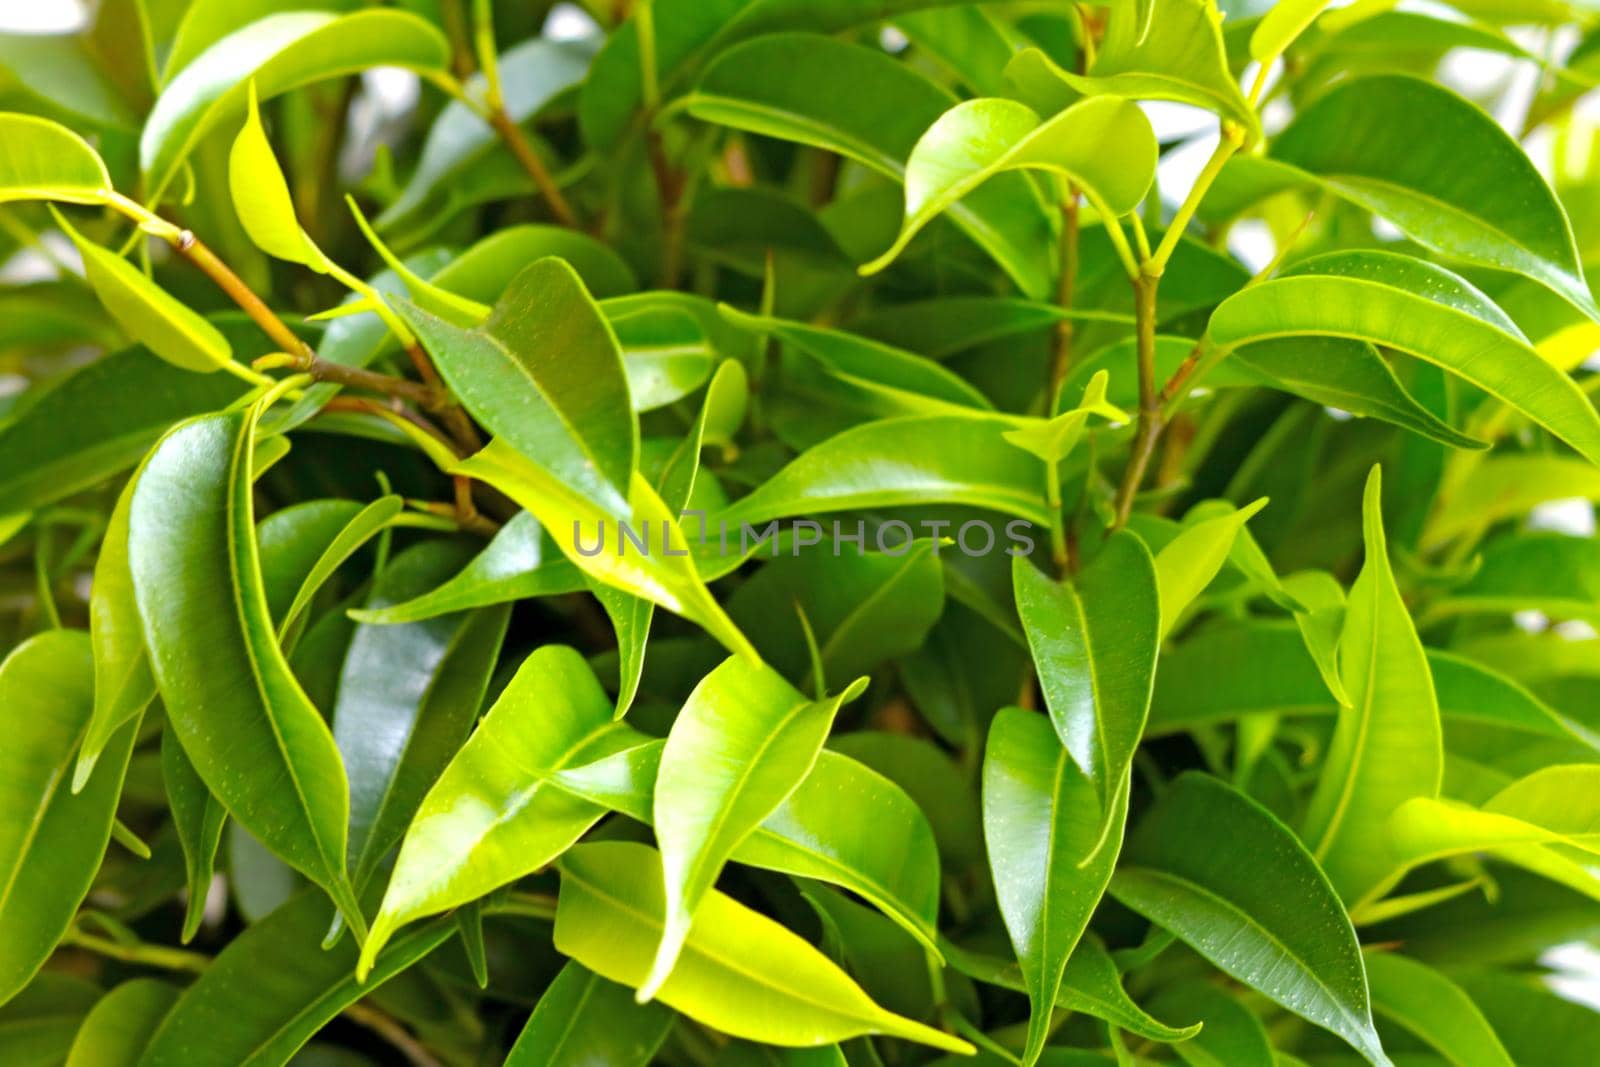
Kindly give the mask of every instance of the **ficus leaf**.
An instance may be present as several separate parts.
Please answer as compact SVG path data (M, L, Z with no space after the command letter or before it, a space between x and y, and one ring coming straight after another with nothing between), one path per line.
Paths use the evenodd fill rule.
M0 201L47 200L85 204L103 203L112 191L112 181L102 159L81 137L64 126L41 117L11 112L0 112L0 186Z
M228 161L229 186L235 212L241 225L258 248L276 258L303 265L321 273L328 270L328 261L300 225L287 183L262 124L255 83L253 79L248 85L245 123L233 142Z
M660 1004L636 1004L630 991L589 971L576 962L569 962L546 990L505 1061L508 1067L580 1067L585 1064L604 1063L611 1067L646 1067L666 1038L676 1016Z
M713 889L700 904L700 918L677 967L657 993L662 1003L729 1034L769 1044L804 1047L830 1043L866 1033L884 1033L955 1052L971 1052L971 1046L957 1038L893 1014L875 1004L841 969L791 931ZM557 948L602 976L632 987L641 984L650 970L651 946L663 928L666 903L658 856L644 846L619 841L581 845L566 854L561 863L562 887L555 934Z

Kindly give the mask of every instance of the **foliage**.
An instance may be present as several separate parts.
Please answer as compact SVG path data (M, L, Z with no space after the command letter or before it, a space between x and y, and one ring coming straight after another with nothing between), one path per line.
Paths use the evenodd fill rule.
M1600 1015L1554 991L1549 949L1600 937L1600 543L1593 534L1600 491L1600 309L1584 276L1600 256L1595 127L1575 109L1600 77L1600 18L1588 0L1329 5L1323 0L586 0L583 6L453 0L100 0L81 33L0 42L0 376L0 1064L80 1067L402 1063L706 1067L936 1064L1542 1065L1593 1060Z

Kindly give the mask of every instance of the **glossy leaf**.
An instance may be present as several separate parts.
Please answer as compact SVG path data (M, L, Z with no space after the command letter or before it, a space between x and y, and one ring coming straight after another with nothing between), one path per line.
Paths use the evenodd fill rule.
M183 749L174 730L163 730L160 756L163 780L175 830L183 853L188 896L181 938L185 942L192 940L204 919L215 867L215 860L226 821L227 811L206 786Z
M1124 793L1134 751L1144 730L1154 682L1162 607L1156 568L1147 548L1130 532L1114 535L1074 582L1053 582L1022 557L1013 558L1013 582L1018 608L1056 735L1097 796L1103 830L1111 830L1116 807L1113 799Z
M89 638L81 632L60 629L44 632L16 648L0 664L0 711L7 743L0 750L0 805L5 806L0 825L0 920L0 1005L24 989L68 928L89 889L107 845L136 730L131 726L121 729L103 754L99 769L80 793L70 791L68 769L92 712L92 668Z
M731 852L732 861L836 884L866 898L931 951L938 952L936 929L939 892L939 856L931 827L916 802L891 781L849 757L824 749L803 781ZM645 823L653 823L655 786L664 741L643 741L602 760L558 772L552 779L561 788ZM847 815L855 808L842 798L853 798L863 811L869 802L876 814L870 828Z
M1110 94L1131 99L1166 100L1202 107L1252 130L1260 128L1254 112L1228 69L1217 8L1205 0L1154 0L1144 34L1132 6L1122 6L1111 20L1093 65L1085 76L1062 69L1043 51L1032 47L1017 54L1005 72L1027 101L1041 109L1057 110L1078 95Z
M1441 268L1389 253L1337 253L1307 261L1282 276L1247 289L1225 301L1212 316L1209 336L1224 348L1273 338L1314 335L1340 336L1387 346L1437 365L1497 397L1566 441L1591 461L1600 461L1600 416L1571 379L1544 361L1501 312L1467 284Z
M1129 836L1122 865L1112 879L1111 891L1119 901L1173 932L1219 968L1297 1014L1341 1036L1374 1064L1389 1064L1373 1028L1365 970L1350 922L1332 885L1294 835L1263 808L1215 779L1192 773L1178 779ZM1228 834L1218 840L1203 828L1226 825Z
M1393 809L1408 799L1438 795L1443 765L1438 707L1427 660L1391 570L1381 516L1381 472L1375 467L1367 482L1364 505L1365 557L1362 571L1351 591L1340 646L1341 677L1354 706L1341 711L1322 774L1307 811L1303 836L1343 898L1353 904L1380 887L1389 865L1382 847L1385 823Z
M646 1067L667 1036L676 1016L661 1005L636 1003L630 991L591 972L573 961L567 964L545 992L505 1061L507 1067L575 1067L603 1063L611 1067Z
M927 223L993 176L1012 170L1043 170L1081 190L1091 202L1114 217L1130 212L1144 197L1154 181L1158 147L1153 129L1142 111L1130 101L1108 96L1086 99L1045 120L1024 104L994 97L967 101L945 112L919 139L905 165L906 217L893 246L861 270L870 274L887 266Z
M86 277L108 312L130 336L166 361L183 370L210 374L232 363L232 352L227 340L218 329L119 256L84 238L59 216L57 222L70 237L82 258Z
M901 179L917 140L955 100L926 79L872 49L810 34L771 34L730 48L706 69L681 105L701 120L836 151L890 177ZM1046 216L1024 175L1014 174L997 177L950 208L951 219L971 236L1032 299L1048 294L1054 272L1044 251Z
M888 1012L871 1001L847 975L807 942L775 922L712 889L701 904L697 926L684 947L683 958L657 994L662 1003L725 1033L769 1044L800 1047L821 1045L868 1033L884 1033L955 1052L971 1052L967 1042ZM578 846L561 860L562 887L555 932L556 948L609 980L632 986L641 984L650 970L651 946L664 926L665 893L655 852L636 844L609 842Z
M105 995L85 1017L68 1053L65 1067L135 1067L146 1044L179 995L178 988L166 982L150 978L136 978L123 983Z
M1600 315L1587 286L1567 217L1556 197L1520 146L1487 113L1447 89L1416 78L1390 75L1350 80L1323 95L1273 141L1272 155L1316 175L1332 191L1389 220L1416 241L1450 258L1534 277L1593 318ZM1476 161L1470 168L1451 164L1464 156Z
M637 431L616 338L574 271L561 261L551 258L538 261L516 276L490 318L479 329L463 330L403 302L397 307L436 360L442 375L489 431L586 500L615 517L626 517L630 479L637 466Z
M241 226L259 249L276 258L306 266L321 273L328 271L327 259L302 228L297 217L287 181L279 165L262 123L257 98L255 82L251 81L248 87L245 123L234 141L230 152L228 170L231 198Z
M977 415L916 416L871 422L840 433L811 448L717 518L736 531L742 523L754 524L789 515L932 502L961 503L1009 514L1046 528L1050 519L1043 500L1043 466L1037 459L1009 446L1002 451L995 445L1012 425L1001 418Z
M605 809L551 785L545 777L565 767L586 764L629 746L636 733L613 719L611 703L580 656L570 648L545 645L528 657L473 732L428 791L404 837L389 885L360 959L364 975L387 940L404 924L470 901L539 868L559 856L605 813Z
M1112 786L1110 812L1102 808L1098 789L1058 740L1045 717L1013 708L1000 711L991 726L983 769L984 829L1000 910L1018 958L1032 1007L1024 1063L1035 1063L1049 1035L1052 1010L1058 999L1067 965L1109 880L1119 852L1127 802L1127 783L1121 780Z
M1268 504L1262 499L1228 514L1203 519L1188 526L1157 553L1154 559L1161 611L1160 636L1167 637L1187 606L1200 595L1221 570L1234 547L1236 539L1248 520Z
M206 134L244 112L251 81L263 100L308 83L377 66L397 66L420 70L443 70L450 54L443 34L420 17L404 11L360 11L345 15L303 10L270 15L220 38L174 76L164 87L144 125L139 144L140 165L151 195L160 195L169 186L186 159Z
M700 903L711 888L728 857L808 776L840 707L865 689L866 678L855 682L834 698L811 701L792 688L781 676L762 664L733 656L724 662L696 687L675 720L662 752L653 798L653 813L663 866L666 909L664 930L649 975L639 990L641 1002L654 996L671 974Z
M1459 1067L1511 1067L1512 1062L1500 1040L1466 992L1444 975L1422 963L1394 953L1372 953L1365 959L1375 1012L1409 1030Z
M334 736L351 783L349 866L355 884L365 886L383 858L400 839L422 799L472 730L508 625L509 608L499 607L474 613L443 616L427 622L393 626L357 625L344 660L332 717ZM375 581L369 604L381 605L429 586L462 561L463 547L447 542L425 542L397 555Z
M129 549L134 587L155 676L171 723L201 778L235 818L281 858L335 895L352 925L360 923L344 872L349 788L330 730L295 678L278 646L268 609L253 526L251 445L259 410L255 408L189 421L168 434L150 458L134 489L129 522ZM203 633L205 653L199 657L193 643Z
M183 992L139 1059L140 1067L232 1067L284 1063L340 1012L432 951L453 932L448 923L430 924L402 934L385 949L363 985L354 975L356 950L348 938L328 948L320 947L332 913L325 899L312 892L301 892L235 938L208 966L203 975Z
M26 200L50 200L93 205L103 202L112 189L112 181L100 156L78 135L62 125L37 116L0 111L0 202Z

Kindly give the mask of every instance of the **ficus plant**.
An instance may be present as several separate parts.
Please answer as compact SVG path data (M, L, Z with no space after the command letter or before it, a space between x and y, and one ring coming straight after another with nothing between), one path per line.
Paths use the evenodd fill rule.
M1600 927L1600 414L1600 313L1585 268L1600 256L1600 152L1581 105L1600 81L1600 17L1589 0L1356 0L590 0L582 5L451 0L99 0L77 33L0 39L0 865L0 1065L90 1067L409 1064L540 1067L911 1067L930 1064L1553 1065L1593 1063L1600 1020L1557 971Z

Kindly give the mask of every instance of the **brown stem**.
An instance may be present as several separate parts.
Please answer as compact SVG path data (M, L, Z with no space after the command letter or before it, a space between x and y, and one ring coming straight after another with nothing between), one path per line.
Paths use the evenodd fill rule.
M1064 311L1070 310L1073 303L1079 260L1079 198L1075 189L1070 191L1061 204L1062 220L1060 266L1057 291L1057 304ZM1070 366L1075 329L1073 322L1067 318L1061 318L1056 325L1048 374L1045 417L1053 416L1059 403L1059 394Z
M310 347L293 332L233 271L190 231L182 229L170 242L177 252L202 271L266 333L282 351L302 359L314 358Z
M683 200L685 184L683 176L672 164L667 155L663 139L659 131L652 124L646 135L648 154L659 196L664 231L660 284L665 289L676 288L681 267L684 226Z
M1155 381L1156 296L1159 285L1159 275L1146 272L1134 282L1136 321L1136 339L1140 401L1137 427L1132 452L1116 497L1114 529L1126 525L1162 428L1161 404Z
M313 379L385 394L411 403L428 411L438 413L444 411L451 403L442 390L394 376L336 363L317 357L304 348L294 369L311 375Z
M574 229L581 228L578 219L544 164L518 125L513 121L502 103L496 103L489 115L490 123L532 179L549 206L553 215L561 224Z
M430 1053L396 1020L382 1011L361 1000L347 1006L343 1011L344 1016L375 1033L400 1052L416 1067L442 1067L441 1062Z

